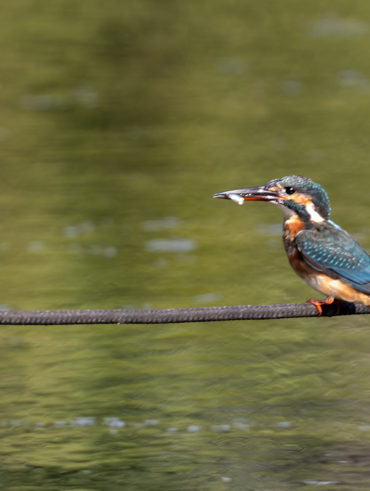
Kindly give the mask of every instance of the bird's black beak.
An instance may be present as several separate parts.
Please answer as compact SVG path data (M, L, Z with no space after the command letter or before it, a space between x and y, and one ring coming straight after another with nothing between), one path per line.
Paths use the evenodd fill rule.
M246 188L233 190L217 193L213 196L214 198L229 199L235 201L239 204L243 204L244 201L270 201L278 199L278 193L271 190L267 189L263 186L259 186L257 187Z

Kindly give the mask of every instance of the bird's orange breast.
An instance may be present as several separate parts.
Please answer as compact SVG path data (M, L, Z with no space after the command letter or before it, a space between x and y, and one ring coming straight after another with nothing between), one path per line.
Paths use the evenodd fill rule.
M284 241L287 240L294 240L297 234L305 228L305 224L297 215L293 215L292 217L284 221Z

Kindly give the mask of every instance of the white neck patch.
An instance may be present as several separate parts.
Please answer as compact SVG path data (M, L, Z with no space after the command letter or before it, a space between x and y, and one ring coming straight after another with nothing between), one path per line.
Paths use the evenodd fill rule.
M310 217L311 220L316 223L321 223L325 221L323 217L316 211L312 202L308 204L307 204L305 208ZM272 203L283 211L285 219L288 219L293 218L298 216L296 212L295 211L290 209L282 204L277 202L272 202Z
M324 221L324 219L315 209L313 203L309 203L305 208L306 210L310 216L311 220L314 222L320 223Z

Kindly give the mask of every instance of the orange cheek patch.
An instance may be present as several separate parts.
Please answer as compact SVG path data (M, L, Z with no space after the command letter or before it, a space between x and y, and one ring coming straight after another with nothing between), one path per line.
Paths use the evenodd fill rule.
M311 200L302 194L298 193L294 193L294 194L286 196L281 195L280 194L279 199L287 201L289 200L293 201L298 204L306 206L312 204L313 204Z
M306 205L313 204L311 200L305 196L299 193L295 193L289 198L291 199L297 203L301 205L308 206Z

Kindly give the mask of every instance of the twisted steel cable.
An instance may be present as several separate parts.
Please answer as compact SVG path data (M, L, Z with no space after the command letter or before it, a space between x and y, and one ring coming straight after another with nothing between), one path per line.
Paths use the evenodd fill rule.
M252 320L294 318L303 317L318 317L318 311L314 305L307 303L298 303L294 304L248 305L209 307L131 310L115 309L61 310L30 311L22 310L0 311L0 324L5 325L63 325L86 324L160 324L194 322L228 321L233 320ZM338 304L324 305L322 317L342 315L370 314L370 308L363 305L344 302Z

